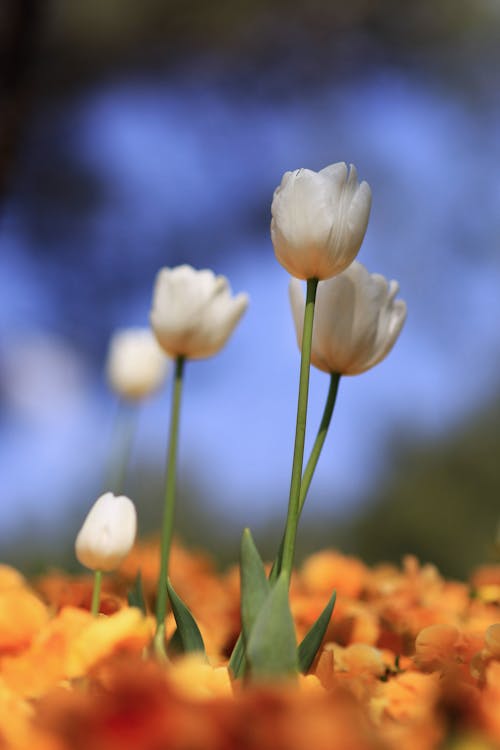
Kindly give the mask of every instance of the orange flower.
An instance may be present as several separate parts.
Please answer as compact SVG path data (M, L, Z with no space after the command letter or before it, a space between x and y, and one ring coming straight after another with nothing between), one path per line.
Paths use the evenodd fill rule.
M50 616L47 609L37 596L25 586L24 581L16 572L3 566L0 575L0 655L18 652L28 647L31 641L40 628L44 626Z
M329 596L336 589L338 598L344 597L355 598L359 596L363 588L367 574L367 568L356 558L346 556L334 551L323 551L313 555L304 563L300 575L301 581L308 591L325 593Z
M26 582L23 576L15 569L7 565L0 564L0 592L7 591L26 586Z
M454 625L438 624L427 627L418 634L415 644L416 653L415 658L416 664L426 670L433 671L455 659L460 639L460 632Z
M332 644L326 647L331 648L334 653L336 670L341 671L348 672L354 675L367 675L375 677L380 677L384 675L386 671L386 665L384 661L382 653L377 649L371 646L363 644L354 644L344 648Z
M473 676L481 682L484 682L485 671L489 664L493 660L500 660L500 624L496 623L488 627L484 636L484 645L482 649L475 654L471 661L470 669Z
M226 588L221 578L216 575L212 561L205 554L189 552L174 542L172 549L170 567L170 577L176 591L189 607L200 627L207 651L214 660L222 660L222 656L232 644L239 624L239 603ZM157 543L149 541L137 544L123 563L120 569L121 575L131 582L140 570L145 592L151 608L156 592L160 560L159 547Z
M29 748L36 750L63 750L58 737L39 730L33 726L34 709L28 702L22 699L8 688L0 679L0 747L4 750L25 750Z
M92 617L88 611L66 607L36 635L29 650L16 657L5 657L2 661L1 667L3 679L10 688L25 697L37 697L42 695L59 682L84 676L99 662L113 653L124 651L131 653L139 652L150 642L152 635L152 622L142 616L139 610L131 608L125 609L111 616Z
M392 678L385 683L381 683L380 694L377 700L379 713L384 717L400 723L412 723L423 719L430 720L434 706L439 696L439 676L435 674L421 674L417 672L406 672Z
M93 577L88 575L70 578L64 572L53 571L35 581L35 589L52 609L58 611L64 607L76 607L90 610L93 587ZM112 614L127 604L126 597L126 587L115 578L111 576L104 576L100 604L100 612L107 615Z
M485 634L485 645L492 657L500 660L500 623L497 623L490 626L487 630Z
M500 713L499 709L500 701L500 661L493 661L487 665L486 674L486 683L481 702L481 711L485 727L491 738L500 744Z
M47 623L34 638L30 648L22 654L16 657L8 657L2 660L1 668L4 681L17 693L25 697L37 697L42 695L49 689L59 682L67 678L66 663L71 644L93 620L89 612L69 607L62 610L57 617Z
M196 701L218 696L227 697L232 697L232 688L229 673L226 667L212 668L201 654L188 654L177 660L169 671L169 680L180 696Z
M184 750L232 750L235 746L251 750L329 750L333 747L351 750L433 750L447 741L473 743L483 750L500 744L500 626L497 606L485 597L470 598L466 584L445 581L433 566L420 566L415 557L406 558L402 569L386 565L370 570L360 562L331 551L315 554L291 580L291 608L300 638L322 611L335 585L340 592L323 646L309 675L287 684L253 687L251 683L230 682L226 661L239 627L239 579L234 568L220 577L205 556L192 555L176 545L176 567L173 572L174 585L196 616L208 648L210 663L196 655L184 655L162 666L143 658L153 633L153 621L125 603L125 595L140 561L145 562L145 589L151 607L159 552L152 544L139 545L121 573L107 578L104 600L118 611L94 619L87 610L91 579L74 579L59 573L46 576L36 585L51 606L46 608L15 570L0 566L0 703L0 747L16 750L32 747L38 750ZM166 631L172 635L176 623L169 612Z
M113 653L120 652L139 653L150 643L153 633L153 623L152 618L145 618L137 608L126 608L108 617L93 618L86 628L82 630L70 644L65 667L69 678L73 678L83 676L99 662Z

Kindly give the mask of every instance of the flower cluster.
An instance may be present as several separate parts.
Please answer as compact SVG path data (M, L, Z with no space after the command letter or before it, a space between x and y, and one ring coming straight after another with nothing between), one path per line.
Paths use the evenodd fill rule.
M270 684L242 687L231 678L226 657L239 632L239 588L236 568L219 575L207 556L190 553L175 543L170 567L181 594L192 603L210 655L208 661L197 654L171 655L167 668L147 654L154 627L151 612L160 557L158 544L146 542L137 545L116 574L106 579L102 598L107 617L93 618L85 607L91 595L91 581L79 581L62 574L48 574L29 585L15 569L0 567L0 739L5 750L78 750L82 748L140 750L189 747L198 750L243 746L252 750L275 747L296 750L351 747L357 750L434 750L449 743L493 750L500 742L498 703L500 696L500 567L476 571L468 584L445 580L434 567L406 557L402 568L386 565L369 568L357 559L332 551L318 552L293 575L290 600L297 637L305 633L322 608L332 587L337 588L338 604L321 649L308 674L296 685ZM147 614L127 604L125 594L139 566L143 572ZM166 629L172 634L176 625L170 612Z
M277 259L294 278L290 284L290 298L298 342L301 348L304 317L304 300L298 279L317 279L324 282L318 286L315 320L313 329L311 363L324 372L348 375L359 374L379 363L393 347L406 318L406 304L401 300L394 300L400 286L394 281L388 282L379 274L369 274L363 265L355 260L366 232L371 206L371 190L367 182L358 183L356 168L342 162L327 167L318 173L305 169L285 173L281 184L275 192L272 207L271 234Z
M14 750L32 746L44 750L138 748L283 748L425 748L446 737L449 728L440 715L440 701L464 702L468 690L473 696L471 727L489 740L498 739L487 709L496 693L500 636L491 605L470 602L466 588L445 583L433 568L421 569L414 560L407 560L403 573L391 567L370 571L361 563L332 552L312 556L297 575L293 569L298 522L329 426L341 376L359 374L381 361L393 347L406 317L406 303L395 299L399 285L367 270L355 259L364 237L370 212L371 190L366 182L358 183L356 168L341 162L317 172L305 169L286 173L272 200L271 235L277 259L292 275L290 297L301 358L296 430L288 509L282 539L272 567L264 565L248 528L242 535L239 575L216 576L210 562L188 554L174 543L177 451L185 364L213 356L225 346L249 304L247 294L232 295L227 278L186 265L160 269L154 285L149 329L125 329L112 336L106 368L108 381L120 398L117 441L105 491L91 508L75 541L76 558L95 574L93 582L52 575L36 582L34 591L14 569L0 570L0 698L0 745ZM161 388L172 358L172 397L163 518L159 545L134 548L138 518L133 501L122 493L133 436L133 421L140 400ZM310 363L331 376L322 422L306 465L303 469ZM305 300L298 279L308 281Z

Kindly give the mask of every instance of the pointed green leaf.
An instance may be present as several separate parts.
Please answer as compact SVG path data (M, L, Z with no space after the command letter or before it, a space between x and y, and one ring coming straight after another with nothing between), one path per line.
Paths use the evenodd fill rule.
M279 575L281 571L282 561L283 557L284 543L284 536L280 543L280 544L277 556L272 566L269 577L269 581L271 585L275 582Z
M243 637L247 643L258 615L268 595L270 587L261 558L253 540L250 530L248 528L243 531L241 546L240 574L241 578L241 613Z
M175 656L183 653L184 651L182 640L179 631L177 627L167 644L167 656Z
M266 576L264 566L249 529L245 529L242 536L240 558L241 602L242 631L235 645L229 663L229 667L235 678L239 677L244 673L246 665L245 650L245 644L248 640L252 628L258 614L268 594L270 586Z
M183 652L201 652L205 655L205 649L202 637L198 627L191 612L176 593L168 579L167 584L167 590L182 645Z
M140 569L137 573L133 586L128 593L127 598L129 606L139 608L145 616L147 613L147 609L144 596L141 573Z
M304 674L308 672L321 645L330 621L336 599L336 592L334 592L331 597L328 603L316 621L310 628L297 650L298 661L300 671Z
M244 673L246 667L245 646L241 631L231 654L228 666L234 679L241 677Z
M297 649L294 626L288 599L288 580L285 574L281 574L273 588L269 592L252 629L247 647L247 656L252 677L256 679L274 679L293 676L297 671Z

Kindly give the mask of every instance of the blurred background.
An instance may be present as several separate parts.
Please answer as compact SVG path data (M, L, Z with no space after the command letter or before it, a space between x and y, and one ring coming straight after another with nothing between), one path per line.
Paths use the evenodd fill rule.
M447 575L465 576L474 565L493 559L500 504L500 339L497 331L500 309L500 92L498 88L500 4L494 0L350 0L141 0L2 0L0 14L0 558L32 572L49 564L73 566L72 542L88 508L101 491L110 455L116 404L102 373L110 333L118 326L147 325L154 275L161 266L188 263L227 275L235 292L248 291L252 304L226 349L215 358L188 364L182 416L179 479L179 530L185 542L212 550L222 564L236 559L241 529L250 524L264 555L273 556L286 510L293 443L299 358L288 305L287 274L275 260L269 234L271 197L284 171L304 166L317 170L335 161L353 162L373 189L373 213L359 258L370 270L398 280L410 314L400 339L386 361L364 375L342 379L334 418L303 517L300 554L331 544L369 560L398 560L407 552L436 563ZM169 385L141 408L126 491L138 504L142 534L159 529L170 392ZM327 375L312 373L309 436L313 440L328 387Z

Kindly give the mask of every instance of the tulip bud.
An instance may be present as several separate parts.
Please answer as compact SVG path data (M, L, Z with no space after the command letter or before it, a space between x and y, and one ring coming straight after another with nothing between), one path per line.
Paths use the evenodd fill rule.
M190 359L199 359L211 356L219 351L225 344L248 305L248 298L245 293L232 297L227 279L222 276L215 276L211 270L196 270L188 265L182 265L172 269L164 268L158 272L155 284L151 314L151 325L158 342L167 354L173 357L183 356Z
M132 501L126 496L116 496L108 492L99 497L89 512L77 537L75 545L76 556L80 563L91 570L110 571L116 569L129 552L134 543L137 529L137 519L135 507Z
M303 279L327 279L343 271L356 257L365 234L371 207L371 190L367 182L358 183L356 168L351 164L349 170L344 162L339 162L323 169L317 173L306 168L284 173L280 186L275 191L272 203L271 237L277 259L293 277Z
M124 398L132 400L140 399L152 393L161 386L166 376L169 362L160 348L154 336L149 328L129 328L116 331L110 341L106 366L106 371L109 382L114 391Z
M400 286L394 281L388 282L382 275L369 273L361 263L355 261L343 273L318 285L313 329L311 363L319 369L329 373L352 375L362 373L381 361L393 347L406 318L406 305L403 300L394 300ZM299 281L293 278L290 283L290 299L299 347L301 346L304 311L304 295Z

